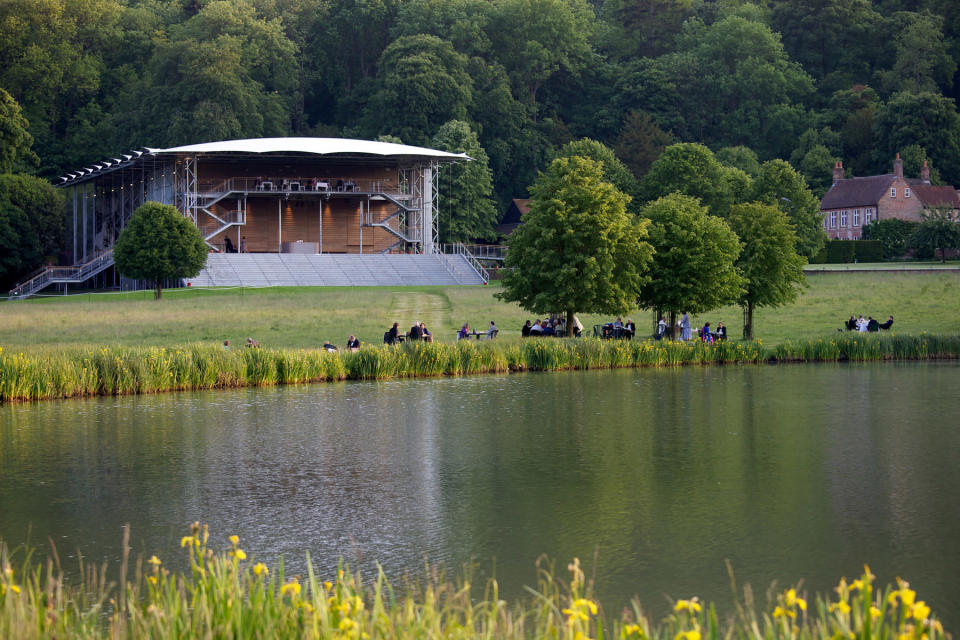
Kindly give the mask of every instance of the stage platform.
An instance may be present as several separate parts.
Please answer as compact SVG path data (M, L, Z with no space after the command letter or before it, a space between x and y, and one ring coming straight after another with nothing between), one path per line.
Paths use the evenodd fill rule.
M295 286L401 286L424 285L483 285L484 279L463 255L349 254L323 254L317 255L262 253L230 254L211 253L203 270L199 275L186 281L192 287L246 286L250 287Z

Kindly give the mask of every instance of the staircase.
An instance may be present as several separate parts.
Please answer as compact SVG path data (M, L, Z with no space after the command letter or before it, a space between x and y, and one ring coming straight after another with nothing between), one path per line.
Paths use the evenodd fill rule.
M114 264L113 255L113 250L109 249L83 264L72 266L53 266L45 268L26 280L19 284L10 291L10 297L14 299L23 299L40 291L53 284L62 283L72 283L77 284L82 283L103 271Z

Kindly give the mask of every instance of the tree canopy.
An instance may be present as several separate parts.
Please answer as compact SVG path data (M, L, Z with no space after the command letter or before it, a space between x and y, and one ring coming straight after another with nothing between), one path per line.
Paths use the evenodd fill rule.
M796 252L796 237L787 215L775 206L755 203L733 205L728 220L730 226L740 239L742 248L735 265L743 278L743 291L737 303L746 311L743 333L744 339L754 339L753 310L759 307L776 307L794 301L805 282L803 271L806 260Z
M156 300L161 298L163 280L193 277L200 273L207 259L208 249L197 227L174 207L154 202L148 202L136 209L114 246L114 260L119 273L126 277L154 282Z
M439 197L438 223L440 242L469 242L475 239L495 240L498 216L492 196L492 180L486 153L480 145L477 135L466 122L454 120L443 124L431 143L435 148L456 153L466 153L472 160L453 164L443 168L437 177Z
M674 193L647 204L641 210L641 215L651 220L649 239L655 250L651 267L651 279L638 298L639 306L671 314L671 326L675 325L677 312L701 313L738 300L742 294L744 281L735 265L741 250L740 240L723 219L709 214L707 209L696 198Z
M522 308L534 313L566 312L568 331L573 332L573 315L577 312L604 313L624 313L633 307L648 278L646 271L653 250L646 240L648 221L635 218L625 211L629 197L604 180L602 164L587 158L574 156L555 159L532 188L529 212L524 215L524 222L510 237L505 265L509 270L503 281L503 291L497 294L501 300L518 302Z

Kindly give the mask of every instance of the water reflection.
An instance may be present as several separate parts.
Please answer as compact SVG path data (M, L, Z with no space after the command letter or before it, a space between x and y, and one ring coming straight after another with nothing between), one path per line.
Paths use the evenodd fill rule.
M658 614L667 608L662 593L729 601L728 558L741 582L750 582L761 592L776 578L826 592L840 575L855 575L867 561L883 581L903 574L948 621L960 602L951 569L960 563L960 472L952 459L960 440L950 418L960 409L960 367L951 363L910 363L893 365L719 367L574 373L324 385L52 403L0 407L0 534L10 542L55 540L63 556L78 549L89 559L116 561L122 523L132 523L134 547L174 563L181 553L175 547L189 522L203 519L222 540L237 532L248 552L272 564L282 555L293 571L302 571L305 550L326 573L342 558L369 571L379 562L393 576L420 571L424 560L457 568L475 558L484 573L493 566L508 596L535 581L533 562L543 552L564 565L574 555L595 566L600 595L614 610L635 593Z

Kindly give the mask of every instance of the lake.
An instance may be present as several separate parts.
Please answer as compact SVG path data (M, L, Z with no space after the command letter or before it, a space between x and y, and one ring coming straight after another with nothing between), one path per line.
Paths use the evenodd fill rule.
M521 597L523 584L536 584L535 562L542 553L555 560L564 577L569 559L579 556L610 616L636 594L657 618L669 611L668 599L696 596L728 606L732 599L727 560L740 584L751 583L761 602L771 582L825 592L867 564L884 584L902 575L948 624L960 621L960 591L954 571L960 564L960 429L960 365L954 362L688 367L348 383L54 402L0 407L0 535L12 546L28 541L42 551L54 540L66 567L76 567L76 555L118 566L123 523L130 523L134 551L159 555L168 566L183 566L179 541L193 520L208 522L218 547L233 533L250 556L273 565L283 556L290 573L302 571L307 550L323 576L331 575L340 559L370 575L379 562L391 578L421 574L426 560L455 572L472 561L480 578L496 574L506 597Z

